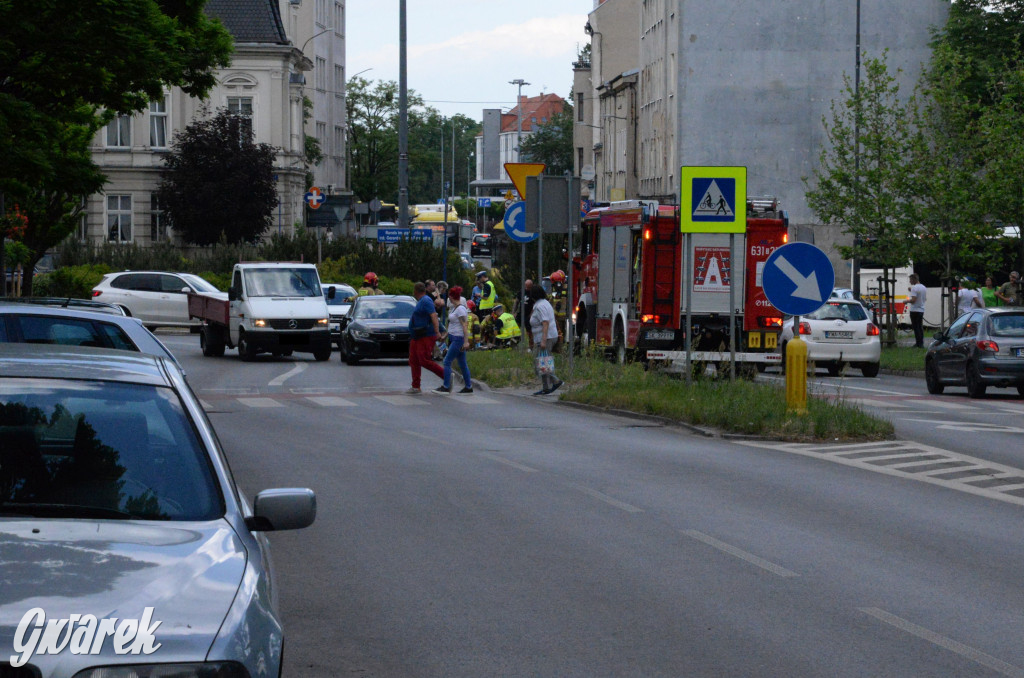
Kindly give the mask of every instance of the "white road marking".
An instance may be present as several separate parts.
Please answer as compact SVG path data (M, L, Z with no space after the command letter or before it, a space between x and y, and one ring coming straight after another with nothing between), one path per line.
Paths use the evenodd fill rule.
M401 430L400 432L407 435L421 439L433 441L437 441L437 437L412 431L406 430Z
M373 396L376 398L395 406L404 406L427 405L428 401L420 396L415 396L395 395L393 396Z
M984 487L971 484L1006 477L1024 477L1024 469L1011 467L931 446L907 441L892 442L892 451L900 454L887 455L885 449L876 449L880 454L862 458L850 458L858 451L847 445L813 444L801 443L779 443L763 441L735 441L742 445L791 453L824 460L873 472L931 484L1017 505L1024 505L1024 497L1009 493L1015 491L1015 485ZM922 455L933 455L939 458L928 460L918 460L905 471L890 465L877 465L870 462L885 458L898 458L905 455L909 458ZM963 465L940 469L916 472L913 468L959 461ZM972 470L984 471L984 474L969 475L961 478L942 478L937 476L967 472Z
M206 411L210 411L210 410L214 409L212 405L206 401L200 399L200 404L202 408Z
M237 400L241 403L249 407L256 408L265 408L284 407L284 405L272 398L258 397L252 397L250 398L238 398Z
M325 407L351 407L358 405L354 402L337 396L307 396L306 399L318 405Z
M301 362L303 363L298 363L289 371L273 379L269 383L270 386L280 386L288 379L306 370L309 363Z
M537 472L537 469L494 455L487 453L480 453L480 456L495 462L506 465L521 471L530 473Z
M1015 678L1024 678L1024 670L981 651L908 621L878 608L858 608L863 612L889 625L955 653L1001 674Z
M462 394L462 396L458 398L458 402L461 406L463 404L478 405L487 405L500 404L497 400L473 394Z
M1006 412L1017 414L1024 414L1024 406L1017 406L1009 404L997 404L996 406L997 408Z
M707 535L695 530L685 530L683 534L721 551L738 558L781 577L798 577L798 574L785 568Z
M624 502L619 501L605 494L582 485L572 483L571 486L576 489L594 498L620 509L630 513L639 513L644 510Z
M886 400L867 398L842 398L843 403L859 405L863 407L883 408L884 409L909 407L905 404Z
M967 405L961 402L952 402L941 400L927 400L928 405L933 407L949 409L955 409L959 411L970 412L977 412L981 410L981 408L973 406Z
M1016 427L970 421L958 422L951 422L947 420L917 419L908 419L912 421L935 424L937 429L943 429L966 432L1012 433L1024 433L1024 429Z

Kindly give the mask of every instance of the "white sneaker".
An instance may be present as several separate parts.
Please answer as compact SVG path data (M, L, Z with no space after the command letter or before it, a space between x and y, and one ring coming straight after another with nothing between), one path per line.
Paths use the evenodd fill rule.
M406 391L405 390L405 394L410 395L418 395L422 393L421 389L419 388L411 388Z

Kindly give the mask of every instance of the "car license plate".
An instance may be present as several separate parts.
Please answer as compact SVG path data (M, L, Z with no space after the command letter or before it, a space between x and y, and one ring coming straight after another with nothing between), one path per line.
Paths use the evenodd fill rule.
M663 340L670 340L674 339L674 332L671 330L651 330L646 333L646 339L656 341Z
M825 331L825 338L836 339L853 339L853 331Z
M1017 348L1016 347L1015 352L1016 357L1024 357L1024 348Z
M329 326L329 331L333 332L337 332L340 331L340 324L338 323L330 323Z

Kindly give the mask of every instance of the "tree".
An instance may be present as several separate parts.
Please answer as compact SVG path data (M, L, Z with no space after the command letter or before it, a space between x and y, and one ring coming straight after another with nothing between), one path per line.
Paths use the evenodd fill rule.
M978 122L979 136L984 157L984 187L992 215L1003 223L1020 225L1024 223L1024 65L1002 73L1001 81L993 86L991 95L994 103L983 111ZM1021 238L1018 265L1024 264L1024 238Z
M554 115L545 123L539 125L533 133L522 140L522 153L524 162L545 163L545 175L562 175L567 171L572 172L574 166L573 145L574 110L572 105L567 101L561 112Z
M907 162L911 154L912 134L907 107L899 98L899 87L894 76L890 75L884 57L865 60L865 77L857 93L849 79L845 77L844 100L831 102L832 121L823 120L830 146L822 149L815 175L816 185L808 190L806 196L810 207L824 223L843 225L845 233L853 236L853 245L839 248L844 257L866 257L878 262L883 269L884 285L880 293L891 299L889 283L894 268L906 265L913 253L912 248L916 226L912 174ZM894 344L896 325L893 304L887 306L887 341Z
M225 242L229 243L254 242L269 226L278 202L274 177L274 160L278 149L265 143L256 144L249 121L221 108L210 118L208 109L203 109L196 120L174 139L171 150L165 159L158 195L161 206L165 209L173 227L188 242L203 245Z

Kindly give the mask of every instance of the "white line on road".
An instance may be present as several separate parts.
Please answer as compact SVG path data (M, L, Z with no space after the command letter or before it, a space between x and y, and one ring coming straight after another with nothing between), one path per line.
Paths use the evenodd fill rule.
M783 567L730 545L715 538L695 530L685 530L683 534L710 546L747 562L781 577L798 577L798 574Z
M521 471L528 472L537 472L537 469L494 455L487 453L480 453L480 456L495 462L506 465Z
M412 431L406 430L401 430L400 432L410 436L426 440L437 441L437 437L424 434Z
M966 432L1012 433L1024 433L1024 429L1016 427L970 421L958 422L951 422L947 420L919 419L908 419L912 421L935 424L936 428L943 429Z
M425 405L427 404L426 399L416 396L394 395L396 396L372 396L394 406L404 406Z
M306 399L316 404L326 407L350 407L358 405L354 402L337 396L307 396Z
M239 398L236 400L245 405L254 408L264 408L283 407L285 406L272 398L254 397L252 398Z
M592 489L572 482L571 486L580 491L588 495L612 506L631 513L639 513L644 510L624 502L619 501L607 495Z
M887 612L878 608L858 608L863 612L898 629L951 651L1003 675L1018 678L1024 678L1024 670L964 644L946 637Z
M280 386L288 379L306 370L309 363L302 362L304 363L298 363L289 371L275 378L269 382L269 386Z

